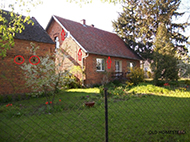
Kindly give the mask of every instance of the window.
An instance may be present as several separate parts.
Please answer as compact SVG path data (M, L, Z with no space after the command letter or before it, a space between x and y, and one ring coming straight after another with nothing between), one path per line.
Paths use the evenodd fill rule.
M105 60L100 58L97 58L96 61L96 70L99 71L105 71Z
M115 72L122 72L122 62L120 61L115 61Z
M115 74L117 78L118 75L118 77L122 75L121 71L122 73L122 61L120 61L116 60L115 63L115 70L116 74Z
M130 62L130 68L133 68L134 67L134 63L132 62Z
M56 49L60 48L59 47L59 38L57 37L55 37Z
M127 64L127 68L130 73L130 69L134 68L136 65L134 61L128 61Z

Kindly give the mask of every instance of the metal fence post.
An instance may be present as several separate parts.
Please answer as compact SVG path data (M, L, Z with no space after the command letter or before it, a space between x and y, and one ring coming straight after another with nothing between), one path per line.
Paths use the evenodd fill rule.
M108 110L107 97L107 88L104 88L105 100L105 141L108 142Z

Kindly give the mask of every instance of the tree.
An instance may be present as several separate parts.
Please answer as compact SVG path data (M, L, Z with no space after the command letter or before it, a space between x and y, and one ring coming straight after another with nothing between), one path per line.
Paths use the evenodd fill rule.
M176 23L171 20L175 17L178 18L184 15L184 12L181 13L177 11L181 2L181 0L170 0L166 1L160 0L126 0L124 5L123 6L123 12L119 14L119 18L115 21L113 22L113 26L116 33L128 44L129 44L132 49L137 51L140 55L146 59L148 59L146 58L152 59L153 47L153 41L156 36L156 34L158 27L161 22L165 24L175 48L176 51L178 47L184 48L184 44L188 43L188 37L183 35L180 31L185 31L185 29L189 26L189 22L180 23Z
M66 52L62 49L60 48L58 49L57 49L56 53L49 55L48 54L44 57L40 57L39 56L40 60L39 64L36 65L28 64L25 63L20 66L23 71L24 75L25 76L23 76L26 82L25 86L28 88L28 87L32 89L31 91L36 93L39 94L43 93L49 103L51 99L52 105L58 89L63 88L65 87L68 82L72 82L74 80L68 77L72 75L72 74L69 73L69 71L63 71L62 68L64 60L67 56L64 53ZM31 47L30 52L34 55L36 55L36 50L40 49L33 44L31 44L32 48Z
M180 77L189 78L190 76L190 58L186 52L183 52L183 56L180 55L182 54L177 53L178 63L177 65L179 69L179 75Z
M31 6L35 6L42 3L41 2L40 0L17 0L13 3L7 3L8 5L8 7L4 6L7 5L1 1L0 6L0 27L0 56L5 57L6 55L7 50L14 46L14 37L16 33L20 33L25 29L24 24L25 23L29 24L32 23L29 16L24 17L22 14L19 14L15 13L15 11L18 7L22 12L30 12L30 8ZM9 12L1 9L6 9L10 10ZM9 17L11 18L6 18Z
M178 78L178 73L177 60L175 56L175 49L173 44L170 39L170 36L164 23L160 23L158 27L158 30L156 34L156 38L154 44L153 61L152 66L154 73L154 81L156 85L157 83L159 78L165 79L167 82L170 78L170 80L177 80Z

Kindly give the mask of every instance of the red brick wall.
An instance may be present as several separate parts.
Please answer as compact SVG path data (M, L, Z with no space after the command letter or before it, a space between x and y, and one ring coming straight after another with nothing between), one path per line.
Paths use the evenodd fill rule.
M20 68L21 65L19 65L14 62L14 58L18 55L19 55L23 56L25 60L24 63L29 63L29 59L32 55L27 49L26 47L31 47L30 43L33 42L35 45L35 47L38 46L41 48L36 52L38 56L43 56L47 53L52 53L55 47L55 45L53 44L42 43L31 41L15 39L15 46L9 50L8 49L7 55L4 59L0 58L0 94L10 94L23 93L30 92L32 91L28 88L26 88L24 83L22 71ZM19 63L23 61L21 58L20 62L17 57L15 61ZM6 77L7 78L3 78L2 75L5 75Z
M105 72L105 71L110 73L110 80L111 78L111 72L115 72L115 61L117 60L122 62L122 72L127 72L128 68L127 70L127 62L131 62L129 61L135 62L138 67L140 67L140 62L136 60L132 60L121 58L114 57L110 57L112 62L111 64L111 68L109 70L107 67L107 63L105 63L105 70L104 72L98 71L96 69L96 58L103 58L105 61L106 62L108 58L107 56L103 56L92 54L90 54L88 58L85 60L87 60L86 63L86 77L85 84L88 86L90 86L94 84L101 84L104 76L106 75Z

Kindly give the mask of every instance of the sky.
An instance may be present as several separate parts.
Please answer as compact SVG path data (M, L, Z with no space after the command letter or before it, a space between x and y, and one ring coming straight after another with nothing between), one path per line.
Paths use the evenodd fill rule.
M79 4L71 3L61 0L44 0L42 5L39 5L35 8L31 10L33 11L29 14L35 17L41 25L45 28L47 25L52 15L60 16L60 17L68 19L76 22L80 22L82 19L86 19L86 24L89 25L93 24L97 28L111 32L113 31L112 25L111 21L116 20L118 16L117 12L121 12L123 10L122 9L121 5L116 5L107 3L103 3L99 0L94 0L92 3L88 4L83 4L80 8Z

